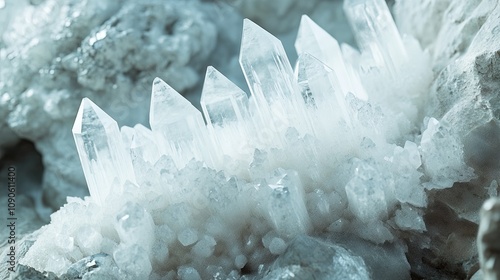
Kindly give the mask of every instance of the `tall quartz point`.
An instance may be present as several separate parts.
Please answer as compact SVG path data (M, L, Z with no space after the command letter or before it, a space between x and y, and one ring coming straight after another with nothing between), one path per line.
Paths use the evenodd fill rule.
M150 124L156 140L159 146L160 152L171 156L178 168L182 168L188 162L193 159L206 162L209 167L213 165L212 157L209 153L209 148L207 147L210 143L201 113L187 100L171 87L159 78L155 78L153 84L150 113Z
M391 73L393 77L397 75L397 69L401 62L405 62L407 55L401 37L392 18L388 7L384 0L344 0L344 10L349 21L359 47L363 55L367 55L373 59L376 66L385 68Z
M271 191L271 195L268 204L268 209L270 218L275 229L278 233L286 237L291 237L303 233L307 233L311 228L311 224L305 204L304 199L304 192L302 183L296 171L289 170L277 169L274 174L275 176L268 181L268 185Z
M351 82L347 72L346 66L343 59L340 47L336 39L329 34L306 15L303 15L301 20L297 37L295 44L295 48L299 56L305 53L308 53L318 59L325 64L337 74L340 87L344 95L348 92L353 92L350 85Z
M124 146L121 133L115 120L108 115L89 99L85 97L81 103L72 131L76 144L81 163L88 186L90 194L97 202L103 204L107 196L113 192L120 192L120 190L114 190L112 186L121 186L128 180L135 183L134 172L129 154Z
M249 149L248 153L254 150L246 148L248 140L252 135L249 110L249 102L247 94L214 68L210 66L207 69L200 102L204 116L207 121L207 125L210 133L224 154L229 155L236 155Z
M239 61L248 85L256 104L256 108L263 121L274 120L274 130L281 132L292 125L303 131L305 116L302 99L298 88L293 79L293 71L282 44L277 38L248 19L244 19L243 31Z

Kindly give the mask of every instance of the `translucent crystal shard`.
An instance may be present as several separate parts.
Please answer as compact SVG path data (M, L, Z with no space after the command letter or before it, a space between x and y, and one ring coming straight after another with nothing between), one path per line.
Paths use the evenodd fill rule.
M299 56L296 69L297 81L301 90L302 95L308 105L313 107L317 110L317 115L315 119L315 134L317 135L329 131L331 127L337 129L339 125L351 127L351 119L348 111L346 102L336 75L334 71L317 59L308 53L305 53ZM332 126L332 122L338 125Z
M304 199L304 192L303 187L297 172L289 170L277 169L273 177L269 180L268 185L271 191L271 198L268 202L268 209L271 220L276 231L285 237L289 237L308 232L311 228L311 224L305 204Z
M122 137L123 142L126 149L129 149L133 138L134 132L135 134L134 128L127 126L122 126L120 129L120 130Z
M226 124L234 122L242 122L249 116L248 109L248 98L245 92L243 91L213 67L209 66L206 73L201 99L201 103L203 111L209 125L218 126L222 127Z
M302 15L301 21L296 41L295 42L295 47L299 56L304 53L308 53L315 57L330 68L334 70L337 75L342 90L344 94L351 90L350 81L338 42L329 34L306 15Z
M354 177L348 182L345 188L350 210L361 222L379 221L381 217L387 217L387 199L383 188L389 188L388 179L383 177L378 170L369 163L356 159L354 159L356 165Z
M135 181L134 172L129 154L124 147L120 131L116 122L88 98L83 98L72 130L75 141L82 166L91 196L99 203L103 203L108 195L119 190L112 190L112 186L122 186L126 180L133 182Z
M240 63L246 79L251 91L254 96L265 99L269 104L282 101L284 99L290 99L294 92L293 81L292 82L293 73L292 69L282 44L277 38L248 19L244 19L244 23L240 55Z
M140 205L134 202L128 201L122 208L115 217L114 223L114 227L119 237L122 244L128 245L137 244L149 253L151 252L154 239L154 223L150 214Z
M148 162L152 164L156 163L160 156L152 131L147 128L141 124L138 124L133 127L134 133L131 142L130 146L131 154L134 156L138 156Z
M250 115L248 109L249 104L247 94L243 91L213 67L209 66L207 70L200 103L210 132L217 142L224 154L234 156L246 150L251 153L253 149L244 149L247 145L248 141L251 136L250 119Z
M332 161L323 157L323 155L331 153L339 155L347 153L350 149L350 145L353 134L353 125L346 100L334 71L307 52L299 56L296 67L297 81L302 94L308 106L308 113L310 118L313 123L311 135L320 141L328 144L323 147L321 152L317 148L319 144L310 141L307 150L313 152L317 160L322 160ZM315 171L320 171L320 168L314 168ZM306 146L304 141L300 146ZM297 148L297 153L301 148ZM347 149L338 149L342 147Z
M303 114L303 102L297 87L293 80L293 71L283 47L282 43L275 37L268 32L249 20L245 18L243 28L243 33L239 60L247 82L255 102L256 108L261 118L266 121L268 126L271 119L275 131L282 131L290 126L291 123L300 130L302 122L306 118Z
M370 56L374 61L375 65L385 67L392 73L396 75L396 70L399 64L406 60L406 51L399 33L392 18L389 10L384 0L346 0L344 3L344 9L351 25L359 47L362 53Z
M359 76L360 58L360 53L355 49L351 46L347 44L341 44L341 49L347 72L350 78L350 89L355 96L359 99L366 101L368 100L368 96Z
M207 146L210 143L201 113L187 100L171 87L159 78L155 78L153 84L150 113L150 125L161 152L170 155L179 169L192 159L203 161L212 167L212 159Z

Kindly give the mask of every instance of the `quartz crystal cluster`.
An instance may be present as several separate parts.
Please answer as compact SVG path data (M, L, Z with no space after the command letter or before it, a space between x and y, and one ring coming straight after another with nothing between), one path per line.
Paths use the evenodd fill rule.
M212 67L208 67L201 95L201 112L169 85L157 77L153 82L149 122L150 128L140 125L122 127L88 98L82 100L73 128L73 133L90 194L86 199L68 198L68 203L52 216L51 224L42 229L39 237L21 262L40 271L48 271L60 276L74 271L86 261L100 260L101 267L84 273L83 279L113 276L117 279L236 279L245 274L260 277L289 279L296 275L334 279L389 279L409 277L409 266L399 237L426 231L422 210L428 205L427 191L451 188L454 182L467 182L475 177L474 171L465 164L461 143L447 124L424 116L421 108L433 78L430 59L414 38L400 35L384 0L345 0L344 7L360 50L338 42L307 16L302 17L295 45L299 57L293 68L280 41L250 20L245 20L239 60L250 91L249 95ZM307 239L306 234L329 236L349 235L363 243L393 245L384 254L374 249L375 254L397 256L390 263L400 263L398 274L389 276L366 255L350 247L347 241L338 245ZM314 252L330 256L329 262L297 262L297 253L311 247L311 258L319 258ZM276 262L268 266L280 254Z
M149 88L152 75L160 76L184 94L197 84L217 42L222 46L228 43L222 39L217 41L218 34L216 24L208 15L214 8L198 1L152 0L123 0L118 1L88 0L34 0L9 0L0 2L0 159L19 138L32 141L43 160L43 199L55 210L64 204L67 195L80 196L88 195L71 134L71 128L78 105L83 97L89 97L122 124L133 124L147 121L149 97L145 89ZM30 177L35 174L25 174Z

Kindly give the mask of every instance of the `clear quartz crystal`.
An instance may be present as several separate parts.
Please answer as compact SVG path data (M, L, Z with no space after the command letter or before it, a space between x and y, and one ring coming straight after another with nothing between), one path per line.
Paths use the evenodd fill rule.
M268 204L269 214L274 227L277 232L286 237L296 236L297 234L306 233L310 230L311 226L310 219L307 212L304 200L303 187L299 177L296 171L288 171L281 169L275 170L275 176L269 180L268 185L271 191L271 196Z
M124 146L121 133L115 120L108 115L88 98L83 98L72 130L75 141L82 166L91 196L99 203L103 204L107 196L112 193L120 193L122 190L112 189L112 186L122 186L127 180L134 182L135 178L131 160L129 155Z
M208 135L201 113L187 100L171 87L159 78L155 78L153 84L150 113L150 124L156 140L162 153L170 155L179 169L184 166L192 159L203 161L209 166L213 165L212 157L209 153L210 151Z
M334 38L318 25L306 15L302 15L301 21L296 41L295 42L295 48L299 56L305 53L308 53L318 59L325 64L337 74L340 86L344 95L348 92L352 90L350 86L350 79L347 72L346 66L343 59L340 47L336 39Z
M151 253L153 241L154 241L154 223L150 214L140 204L128 201L122 208L115 217L114 226L122 244L131 245L138 245L149 254Z
M209 65L206 74L200 102L207 124L209 132L224 154L229 155L236 155L242 153L248 156L253 150L249 148L248 144L249 138L253 136L252 125L249 112L249 102L248 97L245 92L238 87L222 74L214 68Z
M143 124L138 124L133 127L134 133L131 142L130 146L131 154L134 156L140 157L146 161L152 164L156 163L160 156L152 131L146 128Z
M349 204L349 207L353 214L362 222L378 221L382 218L387 218L387 199L384 193L384 187L388 187L387 179L382 178L378 171L369 163L356 159L357 166L356 167L354 177L346 184L346 193Z
M245 77L255 102L257 112L260 116L264 126L271 126L279 139L282 132L292 125L302 132L308 129L307 122L307 116L304 112L304 103L301 97L298 87L293 79L293 71L282 44L279 40L268 32L246 18L244 21L241 47L239 60Z
M400 35L393 20L388 7L384 0L344 0L344 10L350 23L360 49L363 55L368 55L373 61L376 66L385 68L391 73L393 77L397 77L397 69L400 64L406 60L407 55Z
M341 49L347 72L349 76L350 80L350 89L355 97L361 100L366 101L368 100L368 95L361 81L360 74L359 76L360 58L361 54L355 49L351 46L346 43L341 44Z
M315 124L317 130L323 130L329 127L337 128L334 124L341 123L351 126L351 121L346 102L339 82L335 72L326 65L308 53L305 53L299 56L296 69L297 81L301 90L302 96L309 105L314 107L321 113L330 115L327 119L321 114L316 121L327 120L328 122L325 127L319 127Z

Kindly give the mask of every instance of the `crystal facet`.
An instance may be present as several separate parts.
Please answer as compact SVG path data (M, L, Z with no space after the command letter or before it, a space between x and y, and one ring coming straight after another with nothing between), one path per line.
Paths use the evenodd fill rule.
M238 87L213 67L209 66L207 70L200 103L206 120L209 131L224 154L229 155L235 155L239 153L244 153L253 152L253 150L246 148L251 137L253 128L250 118L249 107L249 101L246 93Z
M101 252L113 257L115 266L126 279L169 278L237 278L239 269L258 265L263 256L286 255L294 236L310 233L349 232L349 246L363 240L379 244L400 237L400 231L424 231L422 208L428 204L425 188L446 188L458 181L467 181L474 177L471 169L464 163L462 147L443 123L432 119L420 138L415 136L419 124L404 116L395 101L415 106L403 77L423 74L418 69L426 68L425 61L417 68L406 67L423 56L417 50L402 44L383 0L347 0L345 5L359 38L361 53L346 44L339 47L338 42L308 17L303 16L295 46L300 55L293 71L280 40L249 20L245 20L239 60L251 92L249 96L213 67L208 67L202 92L201 105L207 124L199 110L169 85L158 78L153 81L150 117L151 130L140 124L119 130L116 122L89 100L83 99L73 131L91 195L100 205L76 198L69 199L65 210L52 215L53 223L41 235L45 243L56 248L47 256L29 252L26 259L35 262L36 269L54 271L61 275L70 263L83 254ZM336 270L324 275L341 278L368 277L368 270L356 274L353 268L366 266L363 261L335 247L330 253L340 252L340 257L332 260ZM75 219L74 223L64 223L64 216L78 217L92 214L92 219ZM30 252L46 252L47 246L36 242ZM373 274L376 279L395 279ZM403 147L394 144L408 139ZM57 232L67 226L67 233ZM271 279L274 274L260 275ZM52 236L57 236L58 242L52 242Z
M330 35L306 15L302 15L301 21L296 41L295 42L295 47L299 56L304 53L308 53L321 61L329 67L334 70L337 75L342 90L346 95L348 91L352 91L350 85L350 81L338 42Z
M208 137L205 125L201 113L187 100L161 79L156 78L153 83L150 113L150 125L157 141L162 152L170 155L178 167L182 167L192 159L203 161L212 166L212 159L207 148L210 143Z
M310 103L311 106L315 107L318 114L326 114L331 115L326 119L324 115L318 116L316 121L328 120L328 124L325 124L325 127L316 127L318 131L330 128L340 129L335 124L341 123L345 125L351 126L351 118L347 109L347 105L340 84L334 71L317 59L308 53L300 54L297 64L297 80L301 90L303 98Z
M153 164L158 160L160 156L152 131L146 128L143 124L138 124L133 127L134 133L130 145L131 154L136 155L134 156L140 157L149 162Z
M301 131L306 130L307 118L303 111L303 101L297 86L293 79L293 71L282 44L279 40L268 32L246 18L244 21L242 41L239 61L255 102L256 108L263 122L274 125L273 130L281 143L280 134L293 123Z
M393 20L387 5L384 0L344 0L344 9L351 25L360 49L363 54L368 54L377 66L386 68L394 77L397 76L397 68L401 62L405 62L407 54L400 35Z
M124 147L120 131L116 122L88 98L84 98L81 104L72 130L75 141L82 166L91 196L98 202L103 203L108 195L119 190L112 190L112 186L121 186L127 180L134 182L135 178L130 156L126 151Z
M269 214L274 227L281 234L288 237L294 236L301 233L307 233L310 229L311 226L310 221L303 198L303 187L297 172L293 171L286 171L282 169L275 170L275 176L267 183L271 191L271 196L268 204Z

